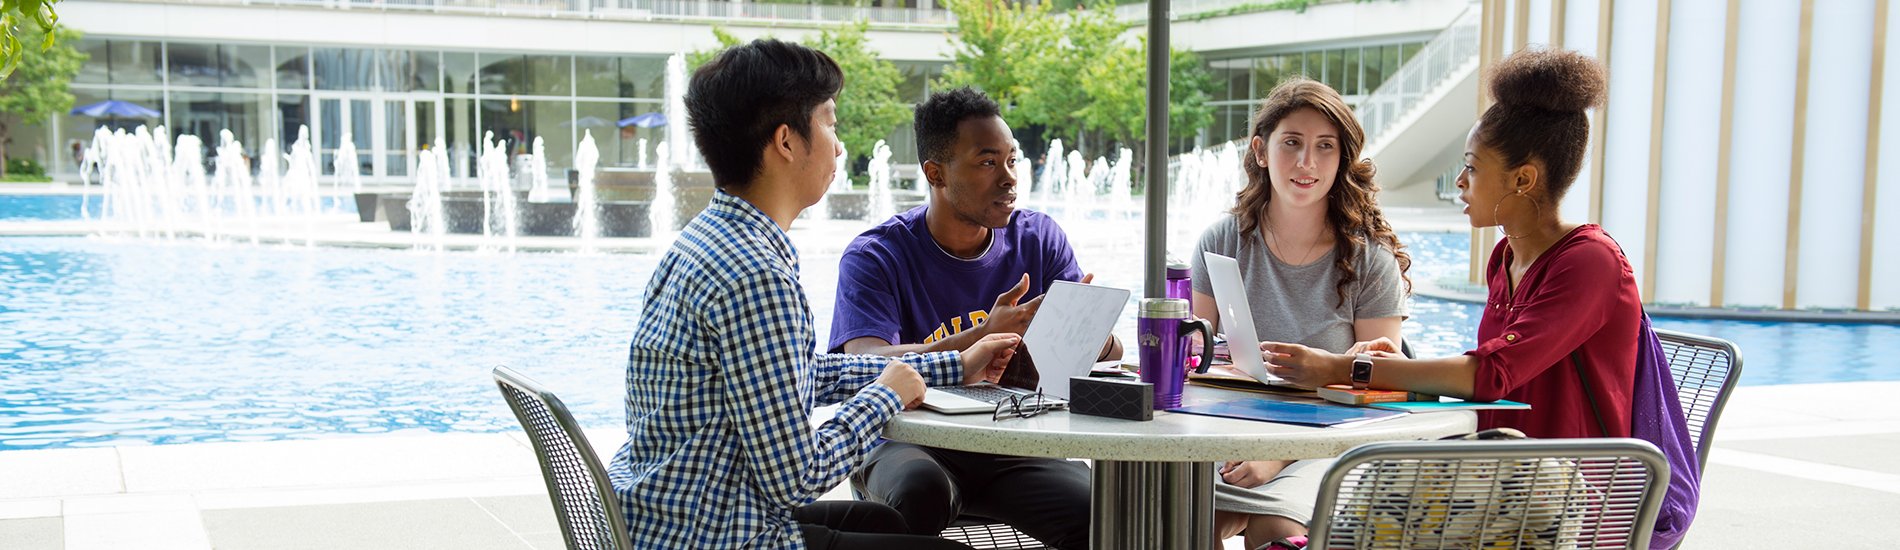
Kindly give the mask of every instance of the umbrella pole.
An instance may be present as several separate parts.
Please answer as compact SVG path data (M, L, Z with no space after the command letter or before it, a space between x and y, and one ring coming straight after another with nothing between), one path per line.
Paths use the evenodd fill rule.
M1164 281L1167 239L1166 226L1167 198L1167 143L1169 115L1169 63L1170 59L1169 18L1170 0L1150 0L1147 30L1148 34L1147 145L1146 225L1145 284L1145 296L1151 298L1165 298Z

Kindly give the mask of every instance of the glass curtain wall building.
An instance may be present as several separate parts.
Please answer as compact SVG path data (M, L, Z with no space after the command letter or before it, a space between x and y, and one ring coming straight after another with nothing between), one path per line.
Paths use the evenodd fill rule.
M1260 100L1278 84L1288 78L1299 75L1327 84L1340 92L1348 104L1356 106L1422 48L1425 42L1421 40L1338 48L1305 50L1246 57L1209 60L1208 65L1217 82L1221 83L1213 93L1214 121L1205 133L1205 145L1212 145L1247 137L1249 120Z
M254 173L267 138L286 151L306 126L324 176L334 176L334 157L347 141L357 152L359 174L371 182L406 182L420 150L439 143L448 148L454 178L472 177L484 135L502 141L512 157L530 152L534 138L543 139L552 178L572 167L573 152L584 133L591 132L601 151L600 166L630 167L655 162L654 152L666 133L664 128L619 127L617 121L664 109L665 57L649 55L611 56L317 47L296 45L241 45L86 37L79 47L91 56L71 86L78 106L115 98L163 113L156 118L95 118L64 115L58 129L60 172L75 170L76 158L98 124L130 131L140 125L165 125L174 135L191 134L203 139L209 163L221 130L229 129L251 159ZM927 82L941 72L943 63L898 62L907 80L899 87L903 96L920 102L928 92ZM915 149L908 122L891 133L896 162L915 162Z
M418 150L440 143L449 148L455 177L470 177L482 137L491 134L514 154L527 153L534 138L544 139L551 171L571 167L573 150L582 133L591 130L602 151L602 166L637 164L639 139L647 139L649 153L662 137L661 129L618 128L616 121L662 108L665 58L654 56L596 56L310 47L287 45L234 45L86 38L80 47L91 55L71 87L80 105L111 99L133 102L163 113L151 119L100 119L67 115L61 125L64 162L72 163L70 143L88 141L95 124L120 128L164 124L175 134L194 134L215 148L219 130L229 129L253 159L268 138L287 150L307 125L325 175L335 175L334 156L347 140L358 152L359 172L371 180L393 180L408 177Z

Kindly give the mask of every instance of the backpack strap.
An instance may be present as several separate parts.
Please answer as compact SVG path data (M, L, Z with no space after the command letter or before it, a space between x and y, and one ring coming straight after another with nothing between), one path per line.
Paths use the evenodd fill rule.
M1610 436L1608 430L1595 399L1579 356L1580 350L1573 352L1569 357L1578 375L1581 384L1585 393L1586 401L1590 406L1602 436L1606 437Z

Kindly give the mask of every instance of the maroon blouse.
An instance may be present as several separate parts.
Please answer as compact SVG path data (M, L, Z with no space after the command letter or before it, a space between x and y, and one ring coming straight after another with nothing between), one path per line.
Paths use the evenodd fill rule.
M1597 437L1628 437L1635 361L1642 306L1632 268L1619 245L1596 224L1586 224L1572 230L1535 261L1513 291L1508 277L1512 253L1506 242L1498 242L1487 267L1489 297L1478 329L1478 348L1465 353L1479 360L1474 383L1474 401L1507 399L1531 404L1531 410L1479 411L1479 428L1513 427L1535 438ZM1580 361L1587 380L1588 394L1571 359L1573 353ZM1610 433L1604 434L1591 408L1594 400Z

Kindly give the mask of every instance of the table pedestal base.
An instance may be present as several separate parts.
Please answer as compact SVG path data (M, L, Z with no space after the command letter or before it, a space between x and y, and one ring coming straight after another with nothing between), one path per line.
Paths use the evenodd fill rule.
M1213 531L1214 514L1213 503L1214 465L1209 462L1138 462L1096 460L1093 464L1093 486L1091 492L1091 547L1097 550L1152 549L1210 550L1214 548Z

